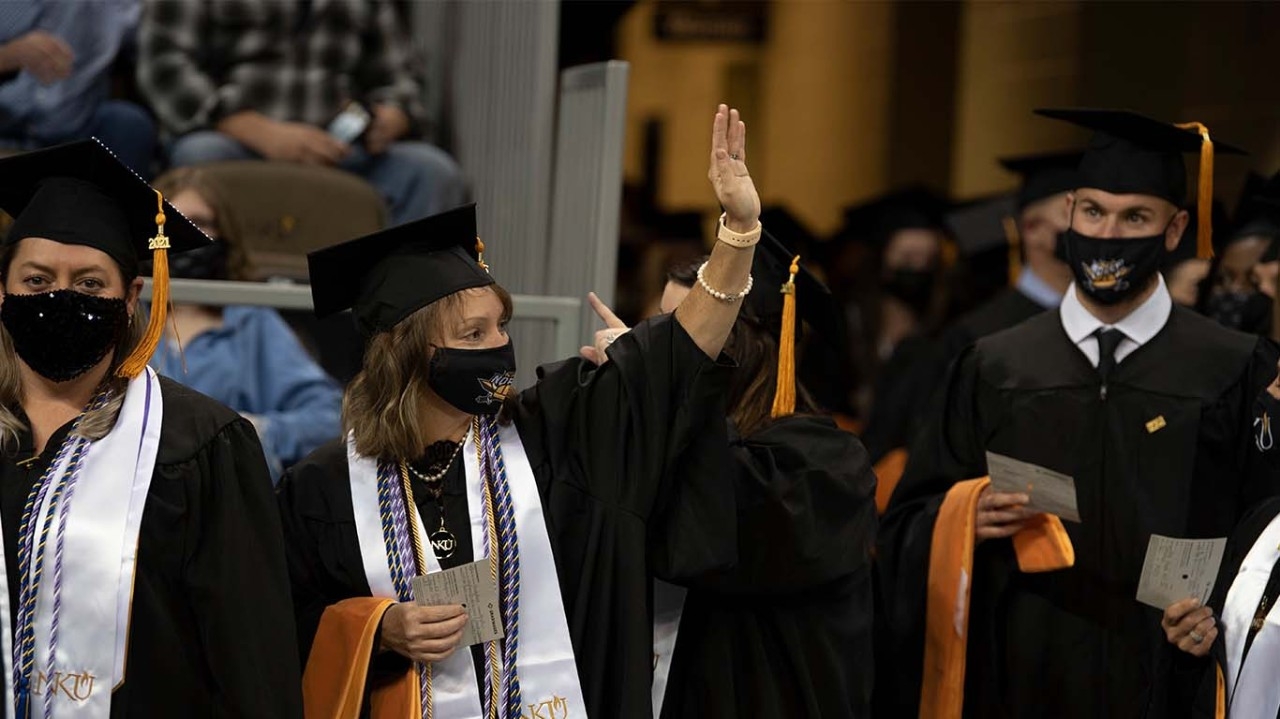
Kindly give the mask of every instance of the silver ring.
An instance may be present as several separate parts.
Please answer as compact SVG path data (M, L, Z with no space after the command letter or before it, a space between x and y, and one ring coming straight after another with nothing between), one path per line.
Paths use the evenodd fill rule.
M622 333L614 333L607 336L605 342L606 346L612 345Z
M1193 630L1189 634L1189 636L1195 644L1199 644L1203 642L1205 638L1204 636Z

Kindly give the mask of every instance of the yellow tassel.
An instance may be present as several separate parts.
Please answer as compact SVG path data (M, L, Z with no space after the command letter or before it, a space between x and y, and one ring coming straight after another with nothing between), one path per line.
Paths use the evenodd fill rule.
M1022 266L1021 250L1021 239L1015 218L1006 215L1001 219L1008 246L1008 282L1010 286L1015 286L1019 279Z
M149 240L149 248L153 254L152 297L148 325L141 341L123 361L117 370L116 375L130 380L142 373L156 349L163 334L169 303L169 275L167 257L170 242L164 231L166 217L164 211L164 199L160 192L156 191L158 210L155 220L158 234Z
M1198 234L1197 255L1200 259L1211 259L1213 255L1212 234L1212 218L1214 154L1213 144L1207 127L1199 122L1192 122L1177 125L1179 129L1191 130L1200 134L1202 139L1197 198L1197 230Z
M793 257L789 270L789 279L780 290L784 294L782 321L779 344L779 356L777 372L777 381L771 415L774 419L794 413L796 400L795 355L796 315L795 278L799 271L800 255Z

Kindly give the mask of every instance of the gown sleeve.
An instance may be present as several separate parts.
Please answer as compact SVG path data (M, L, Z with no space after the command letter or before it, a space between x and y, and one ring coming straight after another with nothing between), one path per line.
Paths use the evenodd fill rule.
M620 337L608 350L610 361L599 368L578 358L539 369L539 382L519 397L516 420L525 442L540 445L554 468L552 476L603 504L651 523L656 518L673 533L648 539L653 572L662 579L700 573L732 562L733 548L724 538L734 536L732 514L720 510L729 491L726 464L728 441L724 400L733 366L724 356L714 361L702 352L678 322L668 315L647 320ZM544 485L543 492L560 491Z
M933 529L947 492L958 481L985 475L987 471L976 400L978 382L976 353L971 346L953 364L935 400L931 417L912 447L905 471L881 520L877 544L877 563L879 632L877 665L895 667L895 672L879 674L878 701L904 701L897 710L915 714L920 688L924 643L928 576ZM990 541L975 549L975 566L979 555L992 549Z
M272 497L271 482L256 435L247 421L238 418L215 436L187 467L199 492L186 542L183 574L219 705L211 708L212 715L234 717L301 717L300 674L279 517Z

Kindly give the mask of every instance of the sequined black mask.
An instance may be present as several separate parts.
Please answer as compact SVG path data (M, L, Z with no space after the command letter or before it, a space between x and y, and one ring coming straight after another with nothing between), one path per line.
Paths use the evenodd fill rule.
M64 382L77 378L98 364L116 344L128 322L127 304L123 299L94 296L71 290L59 290L41 294L6 294L0 309L0 322L10 334L18 356L37 373L53 382Z

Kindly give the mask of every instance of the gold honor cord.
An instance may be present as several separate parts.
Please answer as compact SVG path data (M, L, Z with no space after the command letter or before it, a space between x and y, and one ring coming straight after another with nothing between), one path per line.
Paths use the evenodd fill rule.
M402 461L400 465L400 473L405 500L406 512L406 519L413 547L415 564L415 574L425 574L427 565L426 556L417 524L414 518L417 514L417 509L409 476L407 463ZM432 667L430 662L420 662L425 690L423 700L425 704L425 719L434 719L434 707L432 685Z

